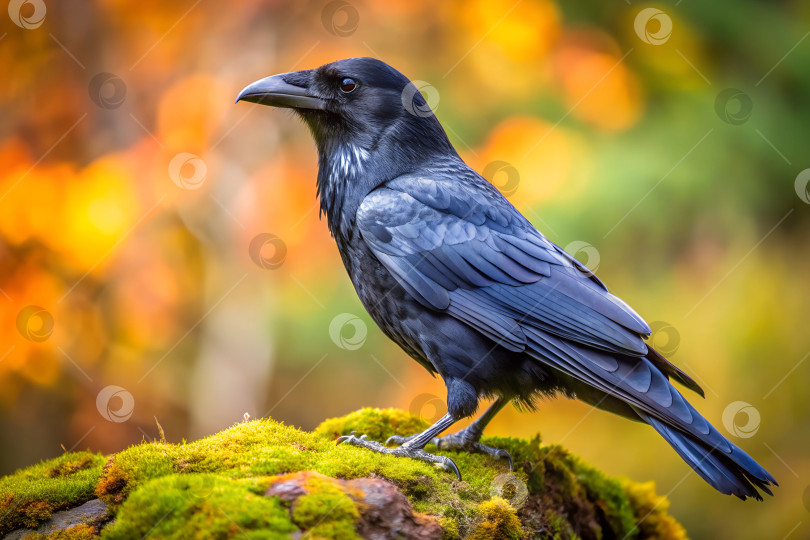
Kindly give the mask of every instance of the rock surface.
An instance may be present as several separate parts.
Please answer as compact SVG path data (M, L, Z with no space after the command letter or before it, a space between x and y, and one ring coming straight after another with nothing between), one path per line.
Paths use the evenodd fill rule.
M67 510L59 511L55 513L44 523L35 530L31 529L18 529L5 536L3 540L20 540L33 533L37 533L46 536L55 534L80 525L92 525L100 524L106 520L107 516L108 505L99 499L93 499L77 507Z
M298 500L309 493L311 484L327 482L336 486L349 496L359 508L359 518L355 526L356 532L363 538L374 540L382 540L408 538L418 540L437 540L442 538L444 532L437 518L416 513L405 495L394 484L382 479L368 477L349 480L333 479L309 470L282 476L271 485L264 495L277 497L291 505L292 516Z

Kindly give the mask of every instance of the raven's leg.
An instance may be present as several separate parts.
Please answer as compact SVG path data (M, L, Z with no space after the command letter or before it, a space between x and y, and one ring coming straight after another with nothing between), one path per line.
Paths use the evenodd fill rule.
M480 443L480 439L486 426L503 407L508 403L509 399L502 397L498 397L482 415L465 428L455 433L433 439L433 443L441 450L451 450L484 453L500 459L504 459L508 461L510 471L513 470L513 460L511 456L506 450L494 448Z
M506 450L493 448L479 443L480 439L486 426L503 407L508 403L509 399L502 397L498 397L482 415L465 428L456 433L431 440L440 450L451 450L484 453L500 459L508 460L510 470L513 470L513 461L511 456ZM420 435L408 437L392 436L385 443L405 443Z
M378 442L367 439L365 435L357 438L354 434L339 437L336 444L346 443L367 448L379 453L411 458L438 464L443 468L451 470L456 474L457 478L461 480L460 471L453 461L448 457L431 454L424 451L424 446L440 433L459 420L448 413L423 432L414 436L397 448L387 448Z

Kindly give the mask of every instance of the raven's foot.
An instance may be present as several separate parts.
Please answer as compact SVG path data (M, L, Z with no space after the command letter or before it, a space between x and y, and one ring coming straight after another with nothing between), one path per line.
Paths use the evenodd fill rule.
M441 437L434 438L431 442L437 446L440 450L465 451L469 453L481 453L489 455L499 459L505 459L508 463L511 472L513 469L513 460L509 452L482 444L479 441L481 435L466 428L459 432ZM386 445L392 443L403 444L417 436L404 437L396 435L391 437L386 441Z
M497 458L507 460L510 472L513 471L513 459L509 452L503 449L494 448L483 444L467 435L464 430L460 432L433 439L433 443L441 450L465 451L471 453L483 453Z
M461 475L459 470L453 460L447 457L431 454L425 451L421 448L417 448L404 444L396 448L388 448L384 446L379 442L367 439L365 434L357 438L354 434L343 436L337 439L337 444L346 443L363 447L376 452L384 454L410 458L435 464L441 468L454 472L460 482Z

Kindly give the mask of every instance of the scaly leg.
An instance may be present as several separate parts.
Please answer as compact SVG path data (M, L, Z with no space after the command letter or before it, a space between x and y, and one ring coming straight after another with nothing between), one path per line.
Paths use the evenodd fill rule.
M448 450L463 451L488 454L499 459L506 459L509 464L510 471L513 470L513 461L511 456L506 450L498 449L484 445L479 442L485 428L492 419L508 402L509 398L498 397L485 412L468 426L456 433L437 438L433 438L432 442L441 450ZM387 440L386 444L392 443L407 444L423 434L418 434L410 437L392 436Z

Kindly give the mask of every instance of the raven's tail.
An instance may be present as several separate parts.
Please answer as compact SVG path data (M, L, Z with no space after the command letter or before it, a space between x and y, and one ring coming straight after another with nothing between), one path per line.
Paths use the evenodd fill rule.
M571 389L577 398L609 411L650 424L702 478L720 492L742 498L751 497L761 500L759 490L772 495L768 486L777 484L773 477L741 449L730 442L697 411L668 380L674 371L663 358L642 358L614 354L579 345L539 329L526 326L521 328L530 339L531 350L539 360L559 371L565 388ZM684 373L678 380L687 378Z
M743 500L747 497L752 497L758 500L763 500L757 488L772 496L769 485L778 485L774 478L760 465L742 450L719 434L716 430L711 429L723 442L722 446L731 451L717 449L719 445L712 446L663 423L649 415L636 409L636 411L642 419L653 427L702 478L720 492L734 495Z

